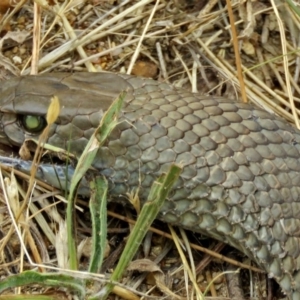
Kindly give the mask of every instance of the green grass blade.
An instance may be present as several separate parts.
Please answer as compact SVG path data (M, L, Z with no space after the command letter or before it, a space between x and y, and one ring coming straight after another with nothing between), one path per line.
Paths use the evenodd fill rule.
M61 300L61 295L48 295L36 294L32 295L24 294L11 294L13 295L6 294L8 295L0 296L0 300Z
M105 141L108 136L118 123L117 118L121 110L125 96L125 92L115 100L107 111L103 116L100 123L99 127L95 131L91 137L81 156L78 161L70 186L70 190L68 198L67 215L67 228L70 269L74 270L78 269L77 255L75 237L75 232L74 220L73 220L75 212L75 193L80 182L80 181L87 171L91 166L94 160L99 148Z
M143 207L135 225L129 237L123 252L120 258L119 262L110 279L115 282L119 280L123 274L127 266L132 260L149 228L154 220L157 216L169 192L174 184L177 180L181 171L180 167L176 165L172 165L168 173L160 176L153 184L150 191L147 201ZM90 300L99 299L106 299L113 288L114 284L108 284L96 295L90 298Z
M99 272L103 261L105 248L106 244L107 230L107 197L108 185L107 180L103 177L97 177L96 180L91 182L91 188L90 209L92 221L92 253L89 268L89 272L95 273Z
M6 278L0 282L0 293L9 288L13 288L23 286L27 286L32 284L36 284L47 287L53 287L58 289L65 288L71 290L76 293L81 300L85 295L85 290L81 280L68 275L58 274L43 274L33 271L25 271L25 272L15 275L10 276Z

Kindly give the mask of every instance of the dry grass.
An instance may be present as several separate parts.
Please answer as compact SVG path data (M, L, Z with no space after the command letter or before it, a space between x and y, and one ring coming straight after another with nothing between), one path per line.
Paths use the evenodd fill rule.
M288 5L281 2L231 1L232 13L227 9L225 1L185 1L181 0L161 1L144 0L138 1L87 0L61 1L54 5L54 1L38 0L35 4L20 0L16 8L5 13L5 9L0 6L3 15L0 24L2 34L0 63L3 80L12 76L57 71L88 71L92 72L104 70L150 76L196 92L231 97L233 101L242 95L243 100L255 103L269 111L273 111L298 126L300 93L299 84L299 55L297 49L299 42L299 18ZM34 196L39 203L38 207L32 201L28 214L22 224L33 224L28 215L42 216L37 213L40 209L48 212L47 217L40 217L41 221L35 220L44 231L47 238L42 238L39 230L29 230L37 236L28 239L36 262L47 261L54 256L48 250L57 243L53 228L61 222L61 217L47 199L50 191L41 193L36 189ZM176 286L173 281L168 285L170 289L178 289L183 297L187 297L185 290L190 290L190 283L184 283L182 270L178 275L173 275L173 280L178 281ZM215 285L217 293L212 295L223 296L224 285L222 281ZM82 239L89 230L86 223L80 221ZM125 278L126 285L135 287L136 279ZM164 238L157 238L160 242L151 246L164 248ZM163 260L165 265L172 264L173 254ZM8 227L10 221L6 217L1 221L4 227ZM199 275L197 280L204 285L207 280ZM210 269L222 271L222 267L214 265ZM34 240L40 240L39 246L34 246ZM21 268L29 268L27 260ZM236 63L241 68L238 73ZM5 207L1 207L2 212L6 212ZM256 295L261 295L258 287ZM12 228L11 235L5 236L12 239ZM155 291L150 295L157 296ZM237 32L232 31L233 26ZM17 241L12 245L18 245Z

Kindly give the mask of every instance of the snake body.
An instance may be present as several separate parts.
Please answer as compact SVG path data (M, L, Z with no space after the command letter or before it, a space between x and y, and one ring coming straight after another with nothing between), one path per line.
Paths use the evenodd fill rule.
M198 232L225 242L245 253L275 279L291 300L300 299L300 131L278 117L250 104L235 102L229 99L204 96L177 89L168 84L126 75L105 73L50 74L11 79L0 85L0 143L19 147L26 137L38 137L40 132L28 133L20 120L23 114L45 116L50 99L54 95L59 97L62 107L59 118L50 130L48 143L67 149L79 156L104 112L121 91L128 91L120 118L120 123L110 136L105 146L100 149L93 166L108 178L110 186L110 198L115 199L139 187L140 199L146 199L153 181L174 162L181 164L184 170L164 205L159 217L163 221Z

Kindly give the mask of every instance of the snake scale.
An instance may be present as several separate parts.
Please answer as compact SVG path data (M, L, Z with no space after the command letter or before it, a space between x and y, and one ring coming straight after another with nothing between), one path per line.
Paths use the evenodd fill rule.
M224 241L246 254L276 280L290 299L300 300L300 131L278 117L250 104L235 102L229 99L200 95L177 89L168 84L152 80L125 75L108 73L55 73L11 79L0 84L0 143L20 147L26 137L39 137L40 130L29 130L24 124L24 116L29 115L45 116L52 95L59 96L62 107L59 119L52 125L47 143L69 150L77 156L82 152L90 135L98 125L102 115L121 91L128 91L120 118L120 123L110 136L105 146L100 149L93 166L110 181L110 199L117 198L140 186L139 198L145 199L154 180L174 162L184 166L180 177L160 212L159 218L164 221Z

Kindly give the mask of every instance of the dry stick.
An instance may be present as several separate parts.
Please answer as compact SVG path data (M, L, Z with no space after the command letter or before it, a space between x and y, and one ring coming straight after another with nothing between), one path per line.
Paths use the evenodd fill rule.
M134 11L140 7L149 4L154 0L141 0L117 15L108 20L104 23L100 25L94 30L90 32L81 38L79 39L72 39L59 47L50 53L45 55L39 62L39 66L43 68L44 67L49 65L68 52L73 50L79 46L83 46L96 40L103 35L103 32L108 31L114 23L115 24L128 15L129 15ZM121 24L122 26L122 21Z
M41 213L44 211L48 212L51 207L57 206L59 202L54 202L53 204L49 204L49 205L50 206L41 208L37 207L34 203L30 203L29 209L31 213L30 217L29 215L29 220L35 219L35 221L39 226L44 234L53 246L54 244L55 246L55 234L53 231L53 227L51 230L50 225L51 225L47 220L46 222L45 216ZM52 216L50 214L49 218L54 222ZM54 210L50 211L50 213Z
M41 14L40 7L35 1L34 3L34 17L33 40L33 56L31 68L31 74L36 74L38 70L39 52L40 40L40 36ZM20 236L20 238L24 238L29 244L29 246L36 261L40 264L42 263L42 260L40 256L38 251L36 249L36 245L34 240L29 230L25 227L24 226L23 237ZM16 222L18 221L28 202L27 199L29 199L30 193L27 193L27 197L26 198L18 213L15 214ZM30 182L32 182L32 187L33 185L34 177L30 177Z
M243 72L247 72L247 73L264 91L268 91L269 94L273 97L272 100L270 99L263 93L257 88L252 90L253 82L246 80L247 85L249 86L248 91L248 95L250 95L253 102L264 108L269 111L271 111L270 108L268 110L262 101L262 100L270 106L273 112L274 110L283 117L290 121L294 120L288 112L278 104L274 103L274 98L278 100L277 101L290 108L290 104L263 83L248 69L244 68ZM205 51L208 55L215 63L223 73L225 78L225 74L235 85L237 80L231 72L234 71L232 67L228 62L224 60L222 61L220 57L215 56L212 51L208 48L206 43L203 42L200 38L196 38L196 40L199 44Z
M285 84L282 77L280 73L273 63L271 62L267 62L267 63L269 67L273 72L276 78L279 83L280 87L281 87L283 92L285 96L287 92Z
M29 185L26 194L24 198L23 203L20 208L18 214L17 212L13 221L14 225L18 221L22 214L28 204L33 189L35 184L35 176L37 169L37 165L39 162L42 155L41 149L48 135L49 127L56 119L59 113L59 100L54 97L48 109L46 118L48 124L41 135L39 140L35 154L33 160L32 166L30 172ZM36 261L37 261L40 266L42 262L40 257L35 249L35 242L30 234L27 235L29 245L31 248ZM22 235L19 234L20 241L27 256L28 256L28 252L26 249L22 239ZM7 236L11 236L12 232L11 227ZM1 168L0 171L1 173Z
M127 74L131 74L133 67L140 52L141 45L145 37L146 33L148 30L150 24L156 11L160 0L157 0L153 8L145 26L141 37L140 38L138 44L134 53L131 59L127 72Z
M254 73L243 67L244 72L247 72L247 74L256 84L262 88L264 92L267 92L274 98L266 100L266 104L267 102L271 108L272 106L272 111L273 109L277 110L277 113L280 113L282 117L286 118L288 120L293 121L294 119L292 115L290 114L283 108L278 104L275 103L274 100L275 99L280 103L287 107L291 109L291 103L286 101L284 98L275 93L275 91L270 88L263 83ZM295 113L300 114L299 110L295 108ZM260 92L256 89L255 93L259 94ZM261 94L260 97L262 97Z
M47 44L46 43L46 38L52 30L54 26L58 21L57 21L61 16L61 12L68 9L69 8L64 5L59 6L54 8L52 12L56 14L55 18L50 26L42 38L41 43ZM76 37L76 39L80 39L80 37L85 36L90 28L91 28L101 21L103 19L109 15L113 15L113 13L118 7L116 7L110 11L99 18L95 21L87 28L80 34ZM50 69L48 66L48 70L55 67L63 62L67 60L71 60L68 57L66 60L60 61L55 64L54 65L54 60L50 66ZM120 7L125 5L127 1L132 1L130 0L126 0L120 5L119 5L119 9ZM68 43L70 48L72 44L69 40L68 41L64 44ZM49 41L54 38L53 37L49 39L47 40ZM27 70L23 73L28 74ZM124 24L122 21L122 25L124 28ZM51 56L51 52L50 54L46 54ZM103 37L107 35L106 33ZM66 52L69 51L68 48ZM88 60L87 58L84 62ZM108 31L104 31L104 33L106 32ZM73 50L75 49L71 49L69 50ZM74 39L70 40L73 41ZM25 70L25 66L24 69L22 70Z
M193 60L193 65L196 64L197 69L199 69L201 76L201 78L205 81L206 85L210 88L212 88L212 85L208 79L205 70L205 68L197 55L195 51L192 47L188 47L189 50L192 56ZM197 87L196 83L195 82L195 92ZM186 42L189 42L187 41L189 40L185 39ZM201 55L203 55L202 53Z
M267 63L266 65L264 57L262 53L262 49L260 47L256 47L256 53L258 60L258 65L260 66L262 73L264 77L265 84L269 87L273 86L272 85L272 79L268 68L267 67Z
M74 41L74 46L82 45L86 45L90 42L94 41L98 34L102 32L111 28L111 25L115 24L124 18L132 13L137 9L142 6L144 6L152 2L154 0L141 0L123 11L112 18L107 20L108 21L104 23L99 26L94 30L90 32L78 40Z
M209 38L208 36L205 42L205 45L208 47L212 42L213 41L219 36L221 36L224 30L224 29L223 29L216 31L217 32L211 34ZM261 10L254 13L253 15L256 16L262 13L267 13L272 10L270 9L272 8L268 8ZM240 20L235 21L234 23L236 26L242 23L244 23L244 21L240 19ZM226 26L225 26L225 30L228 30L229 32L230 26L230 25ZM216 18L214 20L210 20L211 23L213 23ZM195 33L193 32L189 32L192 34L195 36ZM219 12L219 14L224 12L223 11L223 10Z
M277 88L275 88L274 91L275 92L279 95L283 97L287 96L286 95L286 93L284 91L280 90ZM296 103L300 103L300 98L295 96L294 97L294 102ZM298 88L297 92L300 91L300 89L295 82L291 81L291 82L294 88L296 86ZM293 119L290 121L293 122Z
M103 11L103 14L102 14L86 28L78 35L78 39L79 38L89 33L91 29L91 28L95 28L101 24L101 21L112 17L119 14L120 13L116 11L122 11L126 5L132 1L133 0L125 0L120 3L118 3L109 10L107 11L108 10ZM81 25L86 19L85 15L83 18L82 18L78 21L78 25Z
M198 15L197 18L201 19L202 18L209 13L210 13L213 8L218 1L219 0L210 0L212 1L208 1L204 8L202 8L202 9Z
M300 93L300 88L297 81L296 82L291 74L289 74L291 83L293 87L297 92L298 93ZM293 102L297 101L296 99L298 98L294 97L293 100ZM299 111L300 110L297 110L297 114Z
M39 4L35 2L34 3L34 17L33 36L33 45L32 56L31 71L31 75L34 75L38 73L38 63L39 59L40 43L41 23L41 8Z
M285 29L283 25L283 23L278 12L277 6L276 5L273 0L271 0L271 5L272 3L273 10L277 19L278 24L281 38L282 51L283 57L283 61L286 84L287 92L293 115L295 123L298 129L300 129L299 118L296 111L295 104L293 100L293 96L291 86L289 75L288 61L287 50L286 40L285 33Z
M4 198L7 204L8 212L11 217L12 222L14 226L15 232L19 238L20 242L21 245L30 265L37 267L40 269L47 269L60 272L63 274L66 274L75 275L81 278L85 278L85 279L89 276L95 280L99 279L104 280L105 275L101 274L89 273L91 272L76 271L68 270L41 263L35 263L32 259L22 238L22 235L18 228L17 222L17 215L15 218L13 213L9 204L9 202L7 194L6 189L3 189L3 192ZM5 187L2 172L2 168L0 168L0 186ZM10 229L7 235L1 240L6 241L7 241L7 237L11 230L12 229ZM0 243L0 251L3 251L3 247ZM114 284L118 284L120 283L116 283Z
M16 178L11 173L11 177L10 179L6 178L4 180L4 184L2 187L4 199L5 199L7 208L11 214L10 215L10 219L13 224L13 220L17 213L18 213L20 205L19 196L17 186ZM21 239L26 239L27 226L23 226L20 224L27 224L25 215L21 215L20 219L17 225L19 230L23 229ZM22 247L20 247L20 253L19 270L22 272L24 269L24 252ZM21 287L17 287L16 291L17 295L21 293ZM9 235L6 235L4 240L5 244L6 245L8 241L7 236ZM10 225L10 232L13 227L14 226ZM1 178L3 181L3 177L1 172Z
M196 274L200 274L200 272L201 272L210 264L213 259L213 258L211 255L207 254L206 253L198 264L197 263L196 270ZM217 244L214 244L212 248L209 249L215 253L220 253L223 248L227 245L222 242L217 242Z
M56 12L60 17L62 21L64 27L67 33L70 37L72 39L76 39L76 35L73 29L68 20L64 14L64 11L59 10L60 11L56 11ZM86 59L88 57L84 49L81 45L79 45L75 48L82 59ZM90 71L88 72L96 72L96 68L94 66L91 62L92 61L87 60L85 63L86 68ZM61 13L59 12L61 11Z
M296 54L296 67L295 69L293 78L295 82L298 82L298 80L300 72L300 59L299 55ZM290 4L289 7L289 14L293 23L296 24L297 29L298 27L298 32L300 28L299 17L298 15L292 12L290 12L291 8ZM300 38L297 42L296 40L294 47L291 47L293 50L294 51L300 47ZM288 42L287 43L287 48L290 48ZM288 1L287 1L288 3L290 2Z
M208 282L212 282L212 284L210 286L210 292L212 297L217 297L218 295L216 291L215 285L214 284L212 275L210 270L207 270L205 273L206 281Z
M28 204L33 189L35 184L35 177L37 170L37 164L39 164L42 155L42 151L43 145L47 139L50 126L54 123L58 116L60 107L59 106L59 100L56 98L54 96L48 109L46 119L48 124L40 136L36 151L33 160L32 166L30 172L30 176L28 188L22 205L19 210L19 212L16 216L16 221L19 219L25 209ZM34 247L35 243L31 235L28 234L29 243L34 255L37 262L41 265L41 259L35 255Z
M13 233L17 232L17 234L19 238L20 244L22 245L22 249L25 253L28 260L29 256L23 237L18 228L18 222L25 207L25 201L19 210L19 212L15 214L13 213L9 204L8 196L5 187L1 170L1 167L0 170L0 178L1 184L3 188L3 193L12 222L14 226L11 226L8 232L4 238L3 237L3 241L2 246L0 246L1 251L2 251L4 247L8 242ZM34 250L35 246L35 242L32 237L31 234L29 234L26 236L31 249L33 250L33 254L35 261L37 261L39 268L42 272L44 269L43 265L42 267L42 262L41 258L38 253ZM31 258L30 261L32 261ZM25 228L24 231L25 233Z
M196 93L198 92L197 85L197 78L198 70L198 66L196 61L193 61L192 70L192 81L191 86L192 84L192 92Z
M175 46L172 46L173 51L175 52L176 56L181 63L188 77L191 84L191 86L193 81L192 76L189 69L186 64L179 52Z
M195 279L197 278L196 268L193 254L192 253L191 245L186 233L186 232L183 228L179 228L180 234L184 243L185 244L181 247L183 248L184 245L186 256L188 256L190 263L190 264L186 265L187 261L188 260L182 261L184 269L188 276L193 276L190 279L193 284L196 282L192 280L192 278ZM174 239L179 237L177 235L173 235ZM194 287L194 289L197 293L198 292L196 287ZM190 270L191 273L186 272L189 268ZM176 244L177 245L179 245L179 239Z
M202 294L198 285L196 281L196 278L193 273L189 266L189 265L181 247L180 246L179 242L180 240L172 226L169 225L169 229L171 233L171 235L176 246L178 252L180 256L181 260L190 279L196 292L197 296L201 296L199 298L203 295Z
M73 66L78 66L83 64L85 61L90 60L96 59L105 55L109 54L113 51L118 49L127 47L131 45L132 45L140 40L140 37L137 37L137 38L129 40L128 42L127 39L124 43L120 44L109 49L104 50L100 52L89 56L88 58L79 60L73 64L75 65ZM147 34L146 38L149 38L156 35L165 33L169 30L167 29L163 29ZM101 38L107 35L107 32L103 32ZM117 28L121 28L123 24L119 24ZM140 19L140 17L137 18Z
M241 94L242 100L245 103L247 103L247 97L245 85L243 78L242 69L241 65L242 65L239 51L237 35L236 31L235 24L231 2L230 0L226 0L229 18L230 20L231 29L232 33L232 37L234 49L235 54L236 62L237 73L239 81Z
M226 64L225 66L226 61L223 61L221 57L217 56L209 49L208 45L208 41L204 42L199 38L195 36L195 39L201 47L205 52L209 58L210 59L206 58L206 59L212 66L220 72L224 78L227 78L227 80L232 82L232 86L236 87L234 88L239 88L238 83L237 77L233 75L234 70L230 69ZM204 58L205 57L203 53L201 54Z
M59 18L56 16L55 18L48 29L43 35L40 40L40 44L39 49L40 52L42 48L43 49L47 42L49 42L54 39L55 39L56 35L55 35L51 37L46 41L45 41L47 37L53 28L56 23L56 19ZM24 65L21 71L22 76L23 75L26 75L30 73L31 69L30 67L28 70L26 69L31 61L30 60L34 59L31 57L33 56L29 57L27 61ZM53 67L53 64L50 66ZM71 60L68 58L67 58L67 59ZM26 70L28 71L25 71Z

